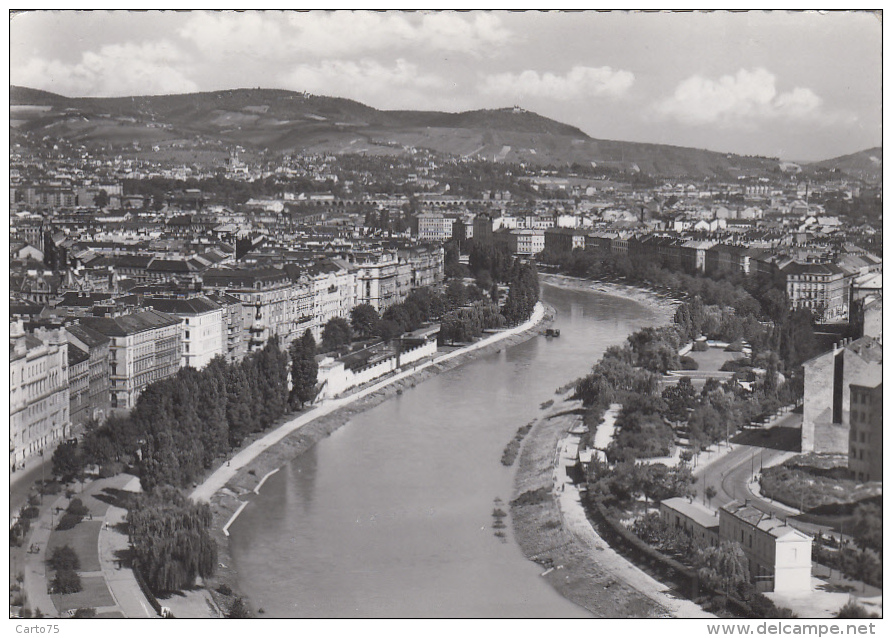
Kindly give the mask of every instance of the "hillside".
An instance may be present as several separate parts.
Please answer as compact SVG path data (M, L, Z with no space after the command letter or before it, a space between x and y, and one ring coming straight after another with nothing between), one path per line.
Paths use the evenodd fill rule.
M876 147L862 151L831 159L813 163L808 165L809 170L818 170L822 169L842 173L848 176L874 182L882 179L882 161L883 155L881 147Z
M193 149L224 148L237 144L249 149L281 152L395 154L419 147L459 156L542 165L583 164L669 177L731 177L766 174L777 169L777 162L768 158L746 157L682 147L593 139L579 129L522 109L512 108L451 113L428 111L381 111L352 100L270 89L242 89L188 94L115 98L70 98L43 91L14 86L10 88L11 136L28 132L64 138L86 146L125 147L176 149L182 154Z

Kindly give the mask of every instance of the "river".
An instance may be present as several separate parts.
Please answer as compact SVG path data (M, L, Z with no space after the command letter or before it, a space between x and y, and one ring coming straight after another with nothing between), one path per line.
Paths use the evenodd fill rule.
M230 529L230 544L241 587L266 617L585 617L588 612L562 597L539 577L542 568L523 557L507 525L505 540L494 536L492 509L508 510L515 468L500 464L501 453L519 427L537 417L541 403L555 398L555 389L587 372L608 345L621 342L632 330L655 323L655 312L629 299L542 284L542 299L554 306L561 338L537 337L439 375L357 416L269 479Z

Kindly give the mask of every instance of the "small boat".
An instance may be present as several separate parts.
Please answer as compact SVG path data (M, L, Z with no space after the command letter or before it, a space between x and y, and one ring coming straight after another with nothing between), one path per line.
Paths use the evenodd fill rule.
M557 329L547 328L545 334L546 337L560 337L560 329Z

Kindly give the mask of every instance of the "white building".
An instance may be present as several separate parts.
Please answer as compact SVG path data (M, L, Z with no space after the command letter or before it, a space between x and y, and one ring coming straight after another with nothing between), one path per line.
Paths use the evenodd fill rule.
M10 431L10 468L21 467L26 460L67 436L70 424L68 372L68 345L64 329L40 332L38 336L25 334L21 322L10 323Z
M812 538L789 525L784 521L744 503L732 501L720 508L720 540L739 543L748 560L751 578L759 591L790 592L806 592L811 590L811 572Z
M224 331L223 310L221 306L205 297L194 297L189 299L149 298L143 300L144 305L165 313L181 318L183 322L181 366L202 369L216 356L224 356Z

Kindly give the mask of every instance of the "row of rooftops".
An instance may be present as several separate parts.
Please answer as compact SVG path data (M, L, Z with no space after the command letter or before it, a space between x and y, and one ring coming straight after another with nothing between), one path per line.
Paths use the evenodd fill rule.
M717 532L720 524L720 512L723 511L737 519L776 538L785 538L791 535L805 539L811 538L787 523L787 521L762 511L746 502L732 501L720 507L718 511L710 509L695 501L682 497L675 497L661 501L665 506L684 515L707 530L711 529Z

